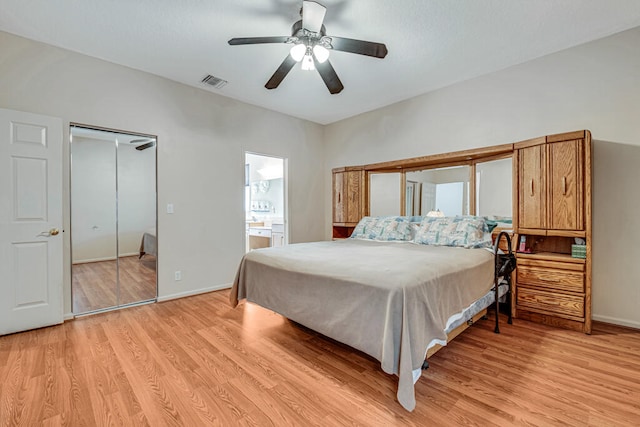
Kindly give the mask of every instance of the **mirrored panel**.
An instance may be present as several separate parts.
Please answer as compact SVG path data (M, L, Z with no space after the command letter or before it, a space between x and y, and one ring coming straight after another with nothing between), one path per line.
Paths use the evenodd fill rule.
M401 205L401 172L395 172L393 173L370 173L369 178L369 186L370 190L369 199L369 212L370 216L381 216L400 215Z
M469 214L469 188L470 166L465 166L449 167L406 172L406 195L405 206L407 215L426 215L432 211L439 211L446 216L465 215Z
M492 218L504 219L511 220L512 214L512 157L501 159L493 160L476 164L476 215L485 216Z
M71 125L71 224L73 313L80 314L155 299L157 294L156 277L157 236L156 229L156 137L89 128L78 125Z
M108 139L98 138L94 135L82 132L73 135L72 152L71 197L72 282L73 296L73 312L79 313L116 306L118 302L117 273L117 234L116 165L116 145L112 138Z

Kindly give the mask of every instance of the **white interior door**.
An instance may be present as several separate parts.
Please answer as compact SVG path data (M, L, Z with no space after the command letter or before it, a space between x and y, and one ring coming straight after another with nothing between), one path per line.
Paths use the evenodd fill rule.
M0 108L0 335L61 323L63 319L62 283L63 279L62 198L62 120L57 118L9 110Z

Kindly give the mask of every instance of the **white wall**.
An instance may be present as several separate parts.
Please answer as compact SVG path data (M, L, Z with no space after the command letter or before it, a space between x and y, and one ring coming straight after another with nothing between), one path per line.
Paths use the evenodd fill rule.
M321 126L236 101L135 70L0 32L0 107L61 117L65 123L65 187L68 182L68 123L74 122L150 134L158 136L158 179L159 297L163 299L228 285L232 280L244 250L244 152L250 151L288 158L290 225L290 242L321 240L324 230L324 201L316 196L325 192L323 177L323 130ZM65 312L70 312L69 235L65 232ZM64 229L69 229L68 190L64 195L66 209ZM175 214L166 214L166 203L174 203ZM174 281L174 270L182 270L182 281ZM212 70L201 70L203 75Z
M640 197L634 183L640 182L639 156L640 144L640 27L625 32L455 85L325 127L326 154L325 183L331 183L330 170L334 167L365 164L513 142L544 135L582 129L590 129L594 138L593 239L593 318L640 327L640 273L637 260L640 252L634 238L640 228ZM331 186L326 184L325 236L330 236Z

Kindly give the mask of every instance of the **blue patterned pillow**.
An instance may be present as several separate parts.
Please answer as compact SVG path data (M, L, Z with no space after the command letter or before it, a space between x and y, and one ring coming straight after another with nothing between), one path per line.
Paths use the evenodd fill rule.
M458 216L454 217L425 217L421 223L419 228L413 240L415 243L439 246L453 246L469 248L474 248L487 247L491 246L491 240L484 218L480 217L466 216Z
M358 239L362 239L386 241L410 241L413 237L413 231L409 217L390 216L386 217L366 217L362 218L352 233L351 238Z

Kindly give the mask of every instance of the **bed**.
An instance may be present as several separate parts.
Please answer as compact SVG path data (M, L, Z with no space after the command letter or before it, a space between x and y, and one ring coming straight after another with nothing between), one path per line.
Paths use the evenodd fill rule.
M244 299L276 312L300 324L363 352L380 361L383 371L398 376L397 398L401 405L411 412L415 407L414 383L419 377L428 349L436 345L446 345L448 332L470 319L474 314L494 301L495 258L491 250L423 244L416 244L415 239L406 237L401 240L382 241L352 238L336 241L305 243L257 250L247 253L240 263L230 296L230 302L234 307Z
M142 258L145 254L149 254L157 257L157 240L155 230L149 230L144 233L141 242L139 252L139 258Z

